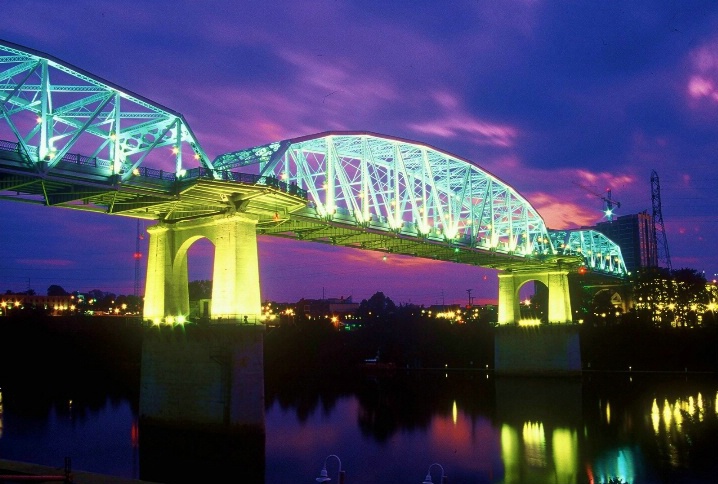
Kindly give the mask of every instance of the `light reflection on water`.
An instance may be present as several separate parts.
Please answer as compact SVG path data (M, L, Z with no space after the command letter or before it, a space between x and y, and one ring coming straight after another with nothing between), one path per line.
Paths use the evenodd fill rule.
M707 482L718 470L713 450L718 444L718 383L713 377L683 376L585 376L581 379L493 379L481 373L433 376L421 374L343 382L341 390L332 390L333 383L301 393L267 385L266 430L263 471L264 483L315 482L326 456L337 454L347 475L347 484L421 482L431 462L441 463L452 484L465 482L518 483L601 483L617 477L624 482ZM170 465L203 465L202 461L190 463L181 456L162 456L162 448L144 448L137 444L137 410L131 395L118 399L79 396L75 398L45 398L40 392L0 386L0 458L60 466L65 452L74 455L73 468L142 479L143 456L161 456ZM336 469L328 468L330 478Z

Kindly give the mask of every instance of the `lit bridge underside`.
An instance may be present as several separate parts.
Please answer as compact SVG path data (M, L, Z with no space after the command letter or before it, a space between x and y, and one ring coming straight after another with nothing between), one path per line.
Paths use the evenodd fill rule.
M512 322L518 314L518 289L529 280L542 280L556 299L555 322L568 322L566 275L584 265L593 271L619 277L626 273L620 251L614 243L594 231L549 231L537 211L509 185L473 164L424 144L365 132L331 132L307 136L225 154L210 162L182 115L43 53L0 41L0 138L12 141L0 141L0 199L27 202L159 221L150 231L145 316L153 319L188 313L186 258L188 247L202 236L211 240L216 247L212 316L233 320L260 314L259 284L256 255L256 233L500 269L500 322Z

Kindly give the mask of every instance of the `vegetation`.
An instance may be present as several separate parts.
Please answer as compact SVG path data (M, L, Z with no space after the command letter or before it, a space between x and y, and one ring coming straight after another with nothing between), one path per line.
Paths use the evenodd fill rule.
M663 328L698 327L709 327L718 325L717 311L718 287L715 283L709 283L703 274L693 269L686 268L670 271L664 268L654 267L636 271L627 282L623 297L629 299L631 308L624 313L622 307L613 300L614 292L607 290L596 293L588 289L584 290L578 308L580 317L585 323L595 326L610 326L623 323L638 324L646 327L653 326Z

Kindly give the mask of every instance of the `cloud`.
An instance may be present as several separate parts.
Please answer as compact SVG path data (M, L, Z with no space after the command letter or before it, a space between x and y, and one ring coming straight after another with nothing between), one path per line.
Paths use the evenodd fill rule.
M695 101L708 101L713 103L718 102L718 40L711 39L692 51L689 56L692 73L688 76L686 88L687 95Z
M480 145L487 145L507 148L512 146L517 135L517 129L484 121L464 115L449 115L445 117L421 123L411 123L407 125L409 129L423 135L430 135L445 138L469 137L470 142Z

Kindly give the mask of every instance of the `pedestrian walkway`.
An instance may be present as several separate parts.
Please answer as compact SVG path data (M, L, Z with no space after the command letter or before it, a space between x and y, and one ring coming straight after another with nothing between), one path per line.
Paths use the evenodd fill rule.
M62 467L54 467L0 459L0 484L10 484L18 482L57 482L77 484L158 484L148 481L144 481L73 470L68 466L67 470Z

